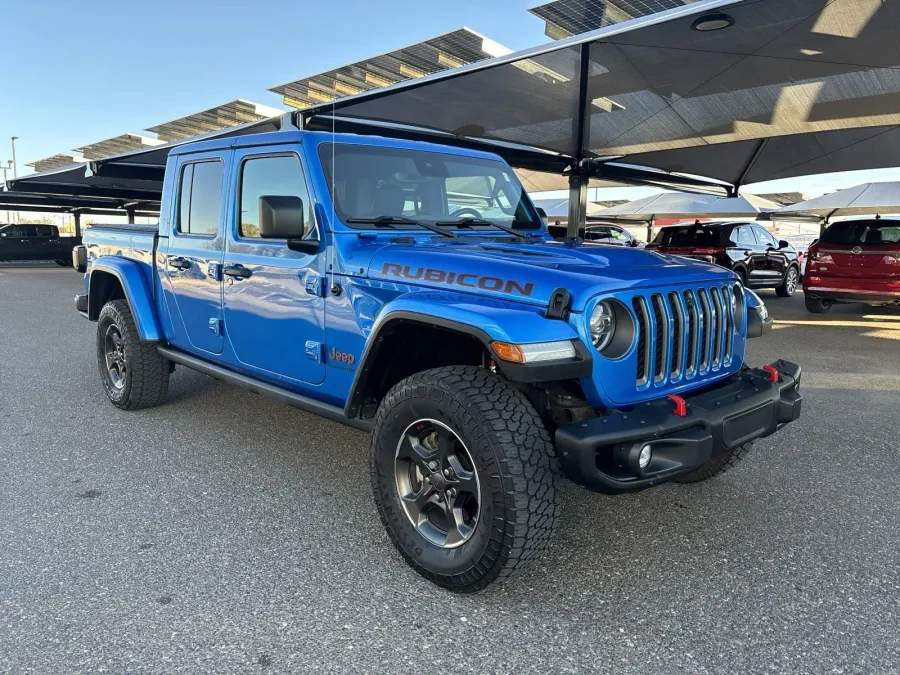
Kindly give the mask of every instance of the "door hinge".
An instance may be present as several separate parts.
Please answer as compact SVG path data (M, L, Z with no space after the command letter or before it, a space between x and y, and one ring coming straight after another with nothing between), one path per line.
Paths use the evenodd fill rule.
M214 335L218 336L222 336L222 319L218 318L210 318L208 324L209 329Z
M307 358L320 365L324 360L323 355L323 346L320 342L312 341L308 341L304 344Z
M305 279L305 289L308 294L318 297L324 297L324 287L323 278L313 273L309 273Z

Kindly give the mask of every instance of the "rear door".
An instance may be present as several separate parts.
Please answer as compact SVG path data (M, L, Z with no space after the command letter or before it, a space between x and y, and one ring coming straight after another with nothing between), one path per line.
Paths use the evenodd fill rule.
M178 180L175 205L165 258L165 272L171 292L165 293L175 332L175 345L212 354L220 354L223 349L222 266L224 251L225 175L230 154L229 150L187 156L176 164Z
M766 280L766 256L765 251L753 231L753 227L749 225L740 225L733 230L732 237L748 271L747 281L751 285L762 283Z
M317 231L314 203L301 157L295 152L260 153L258 149L235 150L236 182L225 258L224 309L225 324L230 343L240 364L272 379L287 378L293 381L317 384L325 379L324 331L325 311L325 246L320 253L310 254L289 250L285 239L262 239L259 234L258 202L261 196L294 196L302 199L305 209L306 238L315 238Z

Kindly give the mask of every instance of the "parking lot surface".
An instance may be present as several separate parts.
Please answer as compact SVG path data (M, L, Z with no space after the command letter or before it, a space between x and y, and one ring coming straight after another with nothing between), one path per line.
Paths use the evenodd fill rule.
M521 579L474 596L453 596L429 584L405 565L389 543L374 510L366 468L368 436L180 368L174 373L166 405L134 414L110 406L98 382L93 325L76 315L71 301L82 281L76 272L43 265L0 265L0 671L14 673L494 672L743 673L883 673L900 671L900 452L897 429L900 394L900 310L839 307L824 317L805 313L802 294L788 301L763 294L778 323L770 336L751 342L749 361L758 365L783 357L803 364L804 418L758 444L746 461L718 479L695 486L667 486L637 495L609 498L565 484L563 520L551 551Z

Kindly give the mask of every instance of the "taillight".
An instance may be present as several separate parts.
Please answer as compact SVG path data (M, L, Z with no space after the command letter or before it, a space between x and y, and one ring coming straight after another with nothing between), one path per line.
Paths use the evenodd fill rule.
M700 247L698 248L694 248L692 252L699 255L713 255L711 256L721 255L725 253L725 248L705 247Z
M654 242L650 242L645 245L645 249L649 249L653 250L654 249L658 249L660 245L659 244Z
M826 253L821 253L818 251L811 251L810 254L810 260L815 261L820 263L831 264L834 262L832 256Z

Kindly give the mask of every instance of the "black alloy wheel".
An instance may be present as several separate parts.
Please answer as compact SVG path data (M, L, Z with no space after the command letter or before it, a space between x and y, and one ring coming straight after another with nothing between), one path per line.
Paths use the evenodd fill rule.
M782 285L776 289L776 292L779 297L792 297L796 291L799 281L799 273L796 267L792 266L787 271Z
M115 389L120 391L125 388L128 369L124 348L124 342L119 329L114 323L110 323L107 328L104 339L104 347L107 376L110 385Z
M400 437L395 458L395 478L402 505L408 519L421 536L434 545L446 549L456 548L469 540L474 532L480 515L481 495L479 477L472 458L464 443L450 427L434 419L421 419L410 424Z

